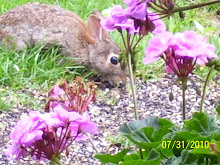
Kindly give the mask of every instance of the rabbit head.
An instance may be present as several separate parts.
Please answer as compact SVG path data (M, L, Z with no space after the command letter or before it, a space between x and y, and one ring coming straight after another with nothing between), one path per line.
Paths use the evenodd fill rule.
M121 85L125 84L126 80L126 76L125 69L122 69L122 68L118 60L118 58L120 53L120 49L118 45L114 42L112 40L110 37L109 33L103 29L100 23L102 16L100 12L96 11L95 11L89 16L87 24L89 33L93 39L94 39L95 43L89 45L89 56L92 67L100 73L103 77L105 79L112 85Z

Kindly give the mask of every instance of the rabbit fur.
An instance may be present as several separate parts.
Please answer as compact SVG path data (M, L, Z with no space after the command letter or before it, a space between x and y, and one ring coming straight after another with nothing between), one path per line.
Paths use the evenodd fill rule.
M6 44L10 49L14 44L17 50L21 50L27 47L31 47L41 43L45 44L48 47L55 44L60 47L60 52L64 55L66 55L71 58L75 62L79 63L89 68L93 68L99 73L112 85L125 84L126 77L125 70L120 67L120 63L113 64L111 61L112 56L117 59L120 49L111 39L107 31L104 30L100 24L100 20L102 19L102 15L97 11L93 12L88 18L87 24L78 16L74 13L63 9L58 6L36 3L28 3L10 10L0 16L0 44L2 45Z

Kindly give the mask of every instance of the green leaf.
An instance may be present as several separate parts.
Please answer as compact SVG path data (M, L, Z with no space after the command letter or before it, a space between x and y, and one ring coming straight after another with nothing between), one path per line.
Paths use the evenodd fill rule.
M149 154L147 158L147 160L151 160L156 161L159 163L160 161L160 153L158 152L154 149L152 149Z
M201 148L195 148L192 150L190 150L190 153L195 154L212 154L209 148L205 148L204 146L204 148L200 147Z
M140 158L139 154L135 153L131 153L133 154L127 155L124 157L124 161L136 160L140 159Z
M197 161L198 161L196 156L190 153L188 150L184 149L181 153L181 164L187 164L194 165L198 165Z
M130 150L131 149L125 149L120 152L114 155L106 154L96 154L94 157L98 159L104 164L109 163L113 163L117 164L121 161L123 161L123 159Z
M181 163L181 157L178 157L174 156L169 159L168 160L165 164L166 165L180 165Z
M120 127L120 131L125 135L133 142L135 143L140 142L147 142L147 143L160 141L163 137L164 136L170 132L171 132L171 127L175 126L174 125L173 123L166 119L159 119L156 117L149 117L149 118L142 120L138 120L130 122L125 124Z
M126 123L121 126L120 125L119 131L123 133L124 134L131 134L131 133L144 127L154 127L156 129L160 128L160 126L158 122L158 118L153 116L146 119L142 120L137 120L127 123Z
M154 141L161 141L164 136L165 135L169 133L170 131L170 126L165 126L161 128L156 131L155 130L154 137Z
M161 118L160 119L159 117L158 122L161 126L168 126L171 127L175 125L169 120Z
M200 123L197 119L190 119L192 120L184 121L184 125L185 125L187 129L196 131L197 132L204 132L205 131Z
M193 131L189 131L185 130L183 131L177 132L176 134L180 139L189 140L193 139L197 137L201 137L201 135Z
M120 165L159 165L159 163L153 161L143 160L131 160L133 161L128 161L120 163Z
M220 114L220 101L218 101L218 104L216 110L219 116Z
M192 119L185 121L184 122L185 129L192 131L192 130L197 132L201 134L202 135L210 135L212 133L216 133L220 131L220 128L216 123L212 117L207 114L199 112L195 112L192 117Z
M122 165L159 165L161 162L160 155L161 154L154 149L152 149L149 153L146 159L147 160L137 160L138 156L135 154L134 153L131 157L130 155L125 157L124 161L125 160L127 160L122 163L119 164ZM134 158L133 160L131 159Z

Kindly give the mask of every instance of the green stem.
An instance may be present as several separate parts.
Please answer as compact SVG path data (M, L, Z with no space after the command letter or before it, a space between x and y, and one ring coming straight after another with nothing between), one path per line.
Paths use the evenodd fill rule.
M57 165L55 164L59 165L63 165L62 164L60 160L61 156L60 158L60 155L56 155L51 159L50 164L51 165Z
M219 152L217 156L218 158L218 164L220 164L220 156Z
M183 78L185 79L182 79L182 100L183 98L182 109L183 107L182 112L183 120L187 119L186 118L186 112L185 114L186 110L186 105L185 92L187 88L187 79Z
M94 149L98 154L99 152L92 139L89 134L86 134L89 140L89 141L92 145Z
M202 7L205 6L217 3L220 3L220 0L213 0L215 1L203 2L205 3L194 4L189 6L174 8L171 12L172 14L178 12L189 10Z
M139 119L138 114L137 107L137 103L136 94L134 81L133 72L131 61L131 54L132 53L128 52L128 62L129 74L131 86L132 92L133 101L134 105L135 119L136 120L138 120Z
M216 65L212 65L207 75L203 89L202 100L201 98L200 107L200 112L202 112L203 108L203 106L206 94L206 91L210 77L213 70L215 66Z
M128 58L127 56L128 61L129 75L131 84L132 94L134 106L135 118L135 120L138 120L139 119L138 115L137 106L136 94L134 81L133 72L131 61L131 54L129 50L128 54ZM143 153L141 148L139 148L140 156L141 159L143 159Z

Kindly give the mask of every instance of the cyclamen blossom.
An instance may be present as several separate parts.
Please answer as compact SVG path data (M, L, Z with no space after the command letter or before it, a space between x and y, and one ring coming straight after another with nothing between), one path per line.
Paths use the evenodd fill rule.
M74 141L84 140L88 137L84 136L85 133L97 134L98 130L96 124L90 121L89 115L86 112L82 115L76 112L69 112L60 106L55 108L55 112L52 112L43 114L37 111L30 112L28 117L23 119L19 121L15 127L14 127L10 136L12 141L12 145L8 147L5 153L10 159L14 159L18 160L25 157L31 155L34 159L41 160L47 159L51 160L55 154L56 155L60 154L62 151L67 150L67 147Z
M145 51L146 56L144 60L144 64L148 64L152 63L156 61L160 58L164 59L166 63L166 71L170 73L174 73L179 77L187 77L189 73L191 73L194 68L195 63L196 64L204 66L209 60L214 58L218 58L218 57L215 53L215 47L212 45L207 43L205 37L196 34L195 32L191 31L186 31L182 33L178 33L174 35L172 33L168 32L163 33L149 40L148 46Z

